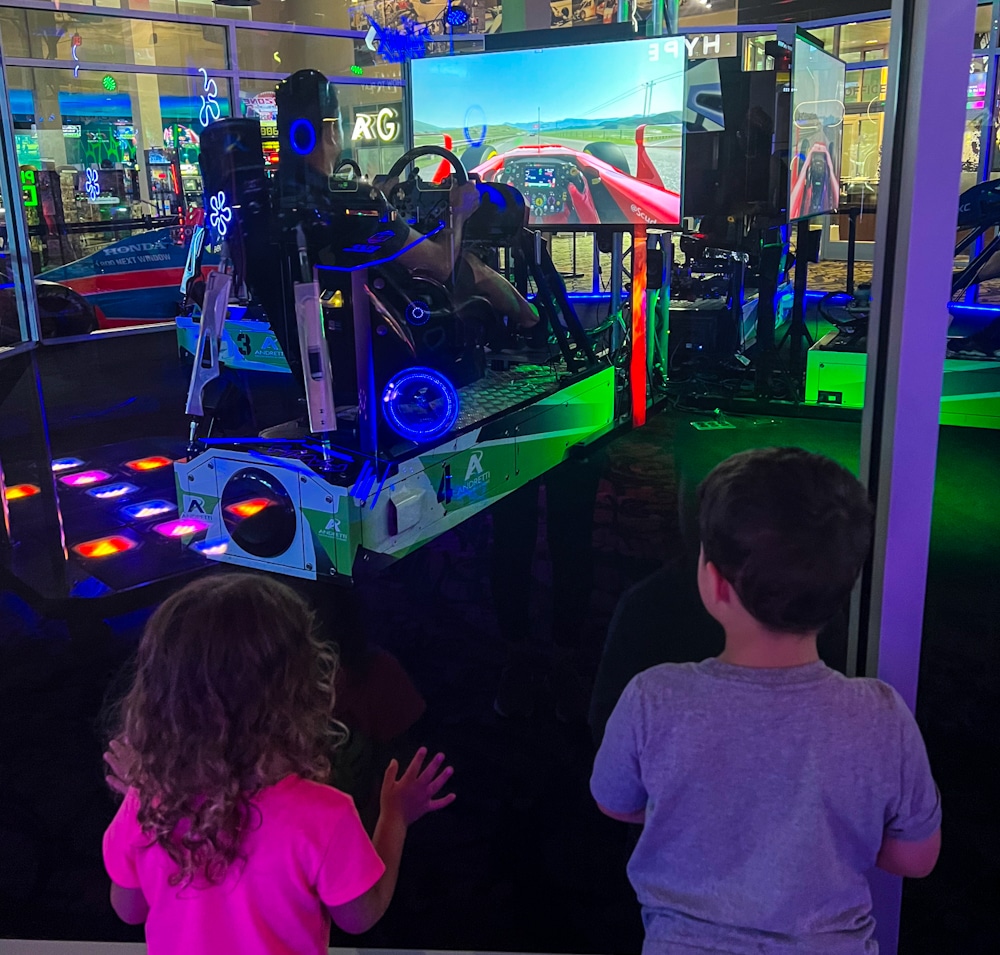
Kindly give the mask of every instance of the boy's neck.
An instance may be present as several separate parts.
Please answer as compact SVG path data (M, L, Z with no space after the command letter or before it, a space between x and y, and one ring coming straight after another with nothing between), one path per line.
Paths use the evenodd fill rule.
M787 668L805 665L819 660L816 632L804 635L776 633L759 626L725 628L725 648L718 658L721 662L738 666L757 668Z

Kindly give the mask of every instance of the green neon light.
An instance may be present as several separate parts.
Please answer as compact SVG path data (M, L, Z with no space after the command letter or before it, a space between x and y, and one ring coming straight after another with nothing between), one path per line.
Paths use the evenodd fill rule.
M117 90L118 85L116 79L110 74L106 74L102 79L102 84L104 89L109 92L113 92Z

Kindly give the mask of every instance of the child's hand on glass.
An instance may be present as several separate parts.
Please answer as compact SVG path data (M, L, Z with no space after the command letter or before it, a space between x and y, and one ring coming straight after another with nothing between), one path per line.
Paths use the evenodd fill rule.
M383 815L395 815L408 826L428 813L441 809L451 804L455 798L454 793L438 798L434 798L450 779L453 772L452 766L443 768L444 755L439 753L424 766L427 750L421 746L402 776L398 778L399 765L395 758L391 761L385 773L381 790L380 807Z
M130 786L128 780L135 770L136 754L126 740L115 738L110 741L108 750L103 754L103 758L109 769L106 775L106 782L112 790L125 796Z

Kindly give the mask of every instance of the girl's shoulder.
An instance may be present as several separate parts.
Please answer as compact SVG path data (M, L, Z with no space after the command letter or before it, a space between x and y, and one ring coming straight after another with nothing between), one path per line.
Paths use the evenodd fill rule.
M352 797L330 785L306 779L296 775L289 775L258 793L256 801L260 804L279 804L284 807L311 810L341 811L353 810L354 805Z

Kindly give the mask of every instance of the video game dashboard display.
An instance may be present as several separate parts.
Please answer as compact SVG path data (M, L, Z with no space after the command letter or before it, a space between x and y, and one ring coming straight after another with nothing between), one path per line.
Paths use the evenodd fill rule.
M568 221L574 207L572 203L580 201L582 195L579 191L572 198L569 191L574 175L578 180L581 175L574 166L568 171L563 165L540 165L519 160L508 164L496 180L512 185L522 193L532 219L545 218L551 221L562 218Z
M798 35L793 50L792 93L792 132L789 185L789 220L796 220L836 212L840 201L840 176L842 159L846 68L844 63Z
M512 185L525 195L530 225L560 227L633 224L674 225L680 222L685 45L671 37L420 59L411 63L414 145L449 144L468 170L483 179Z

